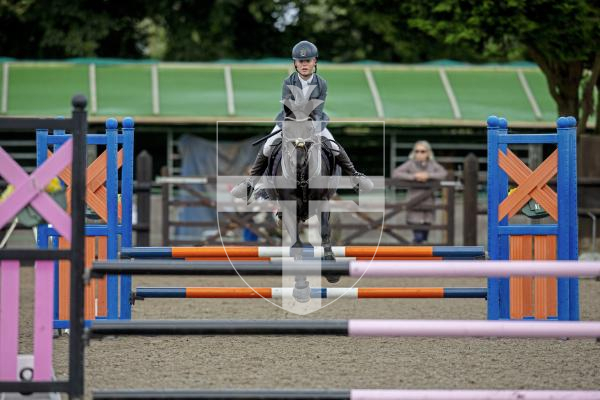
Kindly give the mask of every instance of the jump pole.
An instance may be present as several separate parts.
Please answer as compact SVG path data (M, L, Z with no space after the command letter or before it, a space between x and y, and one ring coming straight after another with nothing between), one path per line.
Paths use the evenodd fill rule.
M216 246L206 246L204 247L124 247L121 251L121 258L199 258L260 258L291 257L293 248L285 247L257 246L232 246L228 247ZM407 257L421 259L426 257L430 259L463 258L467 259L479 257L485 257L485 252L482 246L331 246L335 257L341 257L378 258ZM323 255L323 247L313 247L298 249L304 252L309 252L314 256L319 257Z
M600 399L600 391L570 390L402 390L360 389L341 390L323 389L276 389L272 390L258 389L218 390L164 390L160 391L142 390L117 390L93 391L93 400L138 399L181 399L244 400L265 400L272 399L287 400L310 399L343 400L479 400L483 399L492 400L596 400Z
M487 298L487 288L438 288L434 287L404 288L378 288L311 288L311 298L334 299L338 298L347 299L377 299L410 298ZM148 298L257 298L270 298L279 299L293 296L293 288L247 287L138 287L132 295L132 299L141 300Z
M96 261L91 268L85 271L87 279L109 274L150 275L253 275L261 276L280 275L284 272L308 275L317 273L356 277L497 277L524 276L585 277L600 277L600 262L554 261L450 261L439 262L407 261L400 262L382 261L365 262L361 261L339 262L297 262L288 266L281 263L247 262L232 264L228 262L188 262L180 260L119 260L115 261Z
M584 321L538 321L516 320L511 321L443 320L365 320L359 320L133 320L129 321L119 320L101 320L93 321L87 331L87 338L95 338L111 335L315 335L365 337L494 337L519 338L600 338L600 322Z

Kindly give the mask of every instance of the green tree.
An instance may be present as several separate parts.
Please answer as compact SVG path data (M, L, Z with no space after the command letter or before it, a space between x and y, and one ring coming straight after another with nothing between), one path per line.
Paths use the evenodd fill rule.
M24 0L8 1L0 1L0 51L2 55L18 58L29 58L104 57L138 58L143 56L146 38L138 26L145 16L147 8L146 2L139 0L126 1L106 0L92 2L80 0L44 0L36 1Z
M299 11L297 23L286 28L296 37L314 40L322 51L323 58L329 61L342 62L370 60L386 62L413 63L448 58L475 61L488 61L476 49L463 43L447 44L417 29L411 29L408 24L410 15L410 2L382 1L315 0L317 1L298 1L294 3Z
M230 58L250 59L256 58L289 56L289 48L293 33L280 21L289 9L291 2L277 2L262 0L223 0L203 1L185 0L171 1L166 0L153 2L150 18L164 30L166 43L165 59L181 61L203 61Z
M513 0L502 2L490 0L410 0L408 25L448 44L467 43L489 54L505 54L519 45L523 47L530 58L539 65L546 78L550 93L556 103L558 115L572 115L579 118L578 133L584 132L588 121L598 103L598 95L594 98L594 88L597 84L600 73L600 8L596 0ZM598 121L596 123L596 132L600 133Z

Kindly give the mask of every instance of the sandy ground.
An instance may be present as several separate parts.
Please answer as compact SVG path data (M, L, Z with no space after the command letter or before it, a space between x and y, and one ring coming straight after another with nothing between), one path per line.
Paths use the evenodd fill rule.
M179 337L119 337L93 341L86 351L85 377L87 399L93 390L127 388L308 388L489 389L600 389L600 343L591 340L361 338L315 336L311 337L223 336L202 337L183 336ZM398 319L485 319L486 305L482 299L389 299L339 300L304 318L287 312L263 300L203 299L150 299L137 302L134 308L134 319L336 319L359 318ZM453 286L466 287L486 286L484 279L405 279L365 280L359 284L363 287ZM32 303L33 274L31 268L22 268L21 353L31 353ZM193 278L137 277L133 286L244 286L239 278ZM581 280L581 315L583 320L600 320L600 281ZM64 336L55 340L55 371L58 378L67 377L68 338ZM154 204L152 246L160 245L160 204ZM247 281L256 286L281 286L277 278L252 278ZM485 242L485 217L480 217L479 243ZM344 277L338 286L349 287L355 282ZM31 232L19 232L24 241L31 242ZM457 244L462 244L462 233L457 231ZM457 204L457 219L463 215Z
M93 389L138 388L310 388L521 389L600 389L600 344L592 340L472 339L306 337L228 336L186 337L119 337L93 341L87 349L85 371L87 398ZM485 319L485 301L480 299L387 299L339 300L315 313L302 317L286 312L262 299L237 300L233 299L150 299L136 303L133 314L136 319L290 319L298 318L321 319L372 318L386 319ZM243 286L239 278L186 278L140 277L134 280L134 286ZM364 279L359 286L484 286L484 279L392 279L384 281ZM31 352L31 307L32 269L24 268L22 275L22 300L21 353ZM581 314L583 320L600 320L600 281L581 280ZM67 336L55 339L55 371L59 378L67 375ZM248 281L257 286L279 286L279 279L254 277ZM343 278L340 285L346 287L354 282L349 278Z

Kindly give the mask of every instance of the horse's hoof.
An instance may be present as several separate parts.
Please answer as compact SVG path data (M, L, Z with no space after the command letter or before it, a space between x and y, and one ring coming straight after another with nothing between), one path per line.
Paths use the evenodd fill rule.
M311 299L310 295L311 291L310 286L305 286L307 287L301 288L294 287L293 292L293 296L296 301L302 303L306 303L310 301Z
M336 274L324 274L325 279L326 277L327 282L334 284L334 283L338 283L340 280L341 276Z
M336 260L334 254L331 249L330 247L326 247L325 253L322 257L321 260L327 262L335 262ZM335 283L339 282L340 278L340 275L332 274L325 274L323 275L329 283Z

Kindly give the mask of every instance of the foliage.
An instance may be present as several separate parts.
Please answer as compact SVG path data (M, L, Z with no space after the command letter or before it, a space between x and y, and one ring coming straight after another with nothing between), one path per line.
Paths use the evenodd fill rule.
M594 102L594 88L597 84L600 69L600 8L597 0L513 0L501 2L490 0L439 0L410 1L411 15L410 26L448 44L469 43L485 52L495 51L505 55L518 43L524 47L528 56L539 65L546 77L550 93L556 102L558 115L573 115L579 117L579 132L583 132L588 119L598 105L598 97Z
M19 0L13 1L1 0L0 5L0 52L5 56L20 58L53 58L76 57L118 57L137 58L143 56L139 43L145 40L135 26L144 18L144 2L138 0L126 1L104 0L91 2L80 0L42 0L38 1L28 0Z
M535 61L545 74L559 114L577 115L583 124L594 111L600 116L597 94L594 99L594 87L600 87L600 0L407 0L400 2L392 0L183 0L131 1L101 0L92 2L80 0L0 0L0 55L18 58L112 57L131 58L150 57L167 60L188 61L205 61L221 59L287 58L294 43L303 39L314 41L319 45L322 60L339 62L369 60L410 63L442 59L451 59L473 62L502 62L526 58Z

